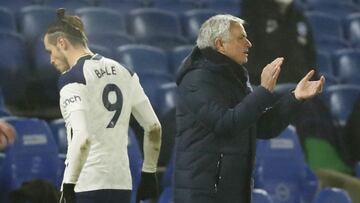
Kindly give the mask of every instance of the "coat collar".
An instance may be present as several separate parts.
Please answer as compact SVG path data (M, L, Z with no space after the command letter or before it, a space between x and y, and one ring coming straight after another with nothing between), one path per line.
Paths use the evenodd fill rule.
M233 78L242 83L245 84L248 82L248 73L246 69L241 65L237 63L233 60L219 52L211 48L200 49L201 54L209 61L214 65L210 66L204 67L213 71L217 71L221 72L227 77Z

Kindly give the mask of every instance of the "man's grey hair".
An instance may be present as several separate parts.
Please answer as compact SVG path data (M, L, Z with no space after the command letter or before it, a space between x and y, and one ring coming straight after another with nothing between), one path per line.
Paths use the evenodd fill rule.
M244 24L244 20L241 19L237 17L227 14L220 14L211 17L203 23L199 31L198 37L196 42L199 49L210 47L216 50L215 45L215 40L216 38L220 38L225 41L228 41L230 38L230 29L231 23L235 23Z

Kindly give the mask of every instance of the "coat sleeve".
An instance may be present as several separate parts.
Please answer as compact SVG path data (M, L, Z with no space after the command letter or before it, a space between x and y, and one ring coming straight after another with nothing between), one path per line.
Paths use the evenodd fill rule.
M253 92L244 97L245 98L233 108L229 108L222 94L223 90L219 89L219 86L211 74L205 74L203 70L196 73L192 73L185 77L179 87L180 96L178 106L183 108L192 115L194 119L204 127L218 135L233 136L241 134L241 132L247 130L259 120L265 110L274 104L274 95L263 87L256 87Z
M275 103L273 107L264 112L260 118L257 124L257 138L264 139L268 139L273 138L277 136L288 126L290 122L296 115L300 108L302 102L297 100L293 94L290 92L283 96Z

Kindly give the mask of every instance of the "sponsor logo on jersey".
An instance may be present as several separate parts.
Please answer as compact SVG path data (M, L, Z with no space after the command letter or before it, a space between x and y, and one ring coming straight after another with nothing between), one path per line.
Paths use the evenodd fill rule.
M63 104L64 109L65 108L70 104L75 103L79 101L80 103L81 99L80 96L76 95L72 96L64 100L62 106Z

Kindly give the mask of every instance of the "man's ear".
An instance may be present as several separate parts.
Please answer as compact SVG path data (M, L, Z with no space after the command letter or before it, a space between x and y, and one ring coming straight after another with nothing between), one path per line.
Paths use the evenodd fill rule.
M66 40L67 39L61 36L60 35L57 39L57 44L58 48L63 49L67 49L68 43L68 41Z
M215 40L215 47L217 51L224 54L225 52L225 50L223 42L221 39L222 38L217 37Z

